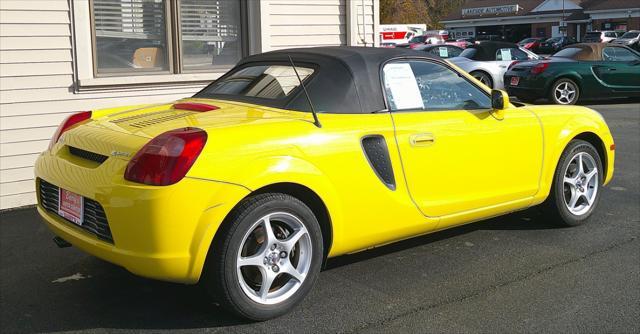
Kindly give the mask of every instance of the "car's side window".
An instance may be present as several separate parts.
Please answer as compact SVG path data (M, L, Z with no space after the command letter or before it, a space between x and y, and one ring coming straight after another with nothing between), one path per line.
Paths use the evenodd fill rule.
M608 47L610 48L604 48L602 52L602 54L603 60L608 61L614 61L615 57L615 48L614 48Z
M603 59L608 61L621 62L628 62L632 61L639 60L640 58L632 52L626 49L617 47L608 47L603 49Z
M438 56L442 58L449 58L457 56L458 55L453 55L451 52L451 48L450 48L446 46L440 46L433 48L431 51L431 53Z
M452 47L448 47L449 58L450 57L456 57L460 55L461 51L462 50Z
M383 71L384 86L389 109L393 111L410 110L431 111L491 109L491 100L488 94L448 67L430 61L414 60L404 60L389 63L384 66Z
M496 51L496 60L501 61L523 60L527 60L529 59L528 55L524 52L518 49L514 48L501 48Z

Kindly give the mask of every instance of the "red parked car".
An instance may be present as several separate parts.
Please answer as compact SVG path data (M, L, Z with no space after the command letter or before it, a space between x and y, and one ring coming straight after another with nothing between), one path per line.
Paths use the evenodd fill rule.
M443 44L444 40L442 36L433 34L415 36L407 43L396 44L396 47L401 48L408 48L413 49L419 46L426 44Z
M464 49L471 45L473 45L473 42L471 42L467 39L459 39L455 40L447 40L445 43L445 44L457 46L458 47Z
M541 43L547 38L527 38L517 43L519 46L524 48L535 52L541 45Z

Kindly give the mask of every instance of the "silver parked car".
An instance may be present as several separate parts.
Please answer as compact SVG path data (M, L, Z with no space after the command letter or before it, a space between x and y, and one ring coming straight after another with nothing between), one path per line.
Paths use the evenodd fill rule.
M629 47L633 48L637 50L640 49L640 30L630 30L624 34L619 38L616 39L612 41L612 43L617 44L625 45Z
M469 73L485 85L491 88L500 89L504 89L503 76L510 66L520 61L534 60L541 59L540 56L513 43L494 41L480 41L465 49L458 57L448 59L448 61L456 65Z

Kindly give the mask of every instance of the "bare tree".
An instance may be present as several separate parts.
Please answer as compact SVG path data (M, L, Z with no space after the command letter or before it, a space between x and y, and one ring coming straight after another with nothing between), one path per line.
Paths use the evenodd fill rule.
M440 21L452 11L459 9L465 0L380 0L381 24L388 24L426 23L428 29L435 29L442 28Z

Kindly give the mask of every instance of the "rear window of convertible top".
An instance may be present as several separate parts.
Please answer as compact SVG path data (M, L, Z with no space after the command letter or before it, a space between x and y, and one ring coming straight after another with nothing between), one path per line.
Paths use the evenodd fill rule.
M224 78L214 83L201 92L202 95L220 95L241 96L261 98L273 100L287 97L300 86L300 82L292 66L282 65L255 65L240 68ZM295 66L302 82L314 73L314 69L305 67Z

